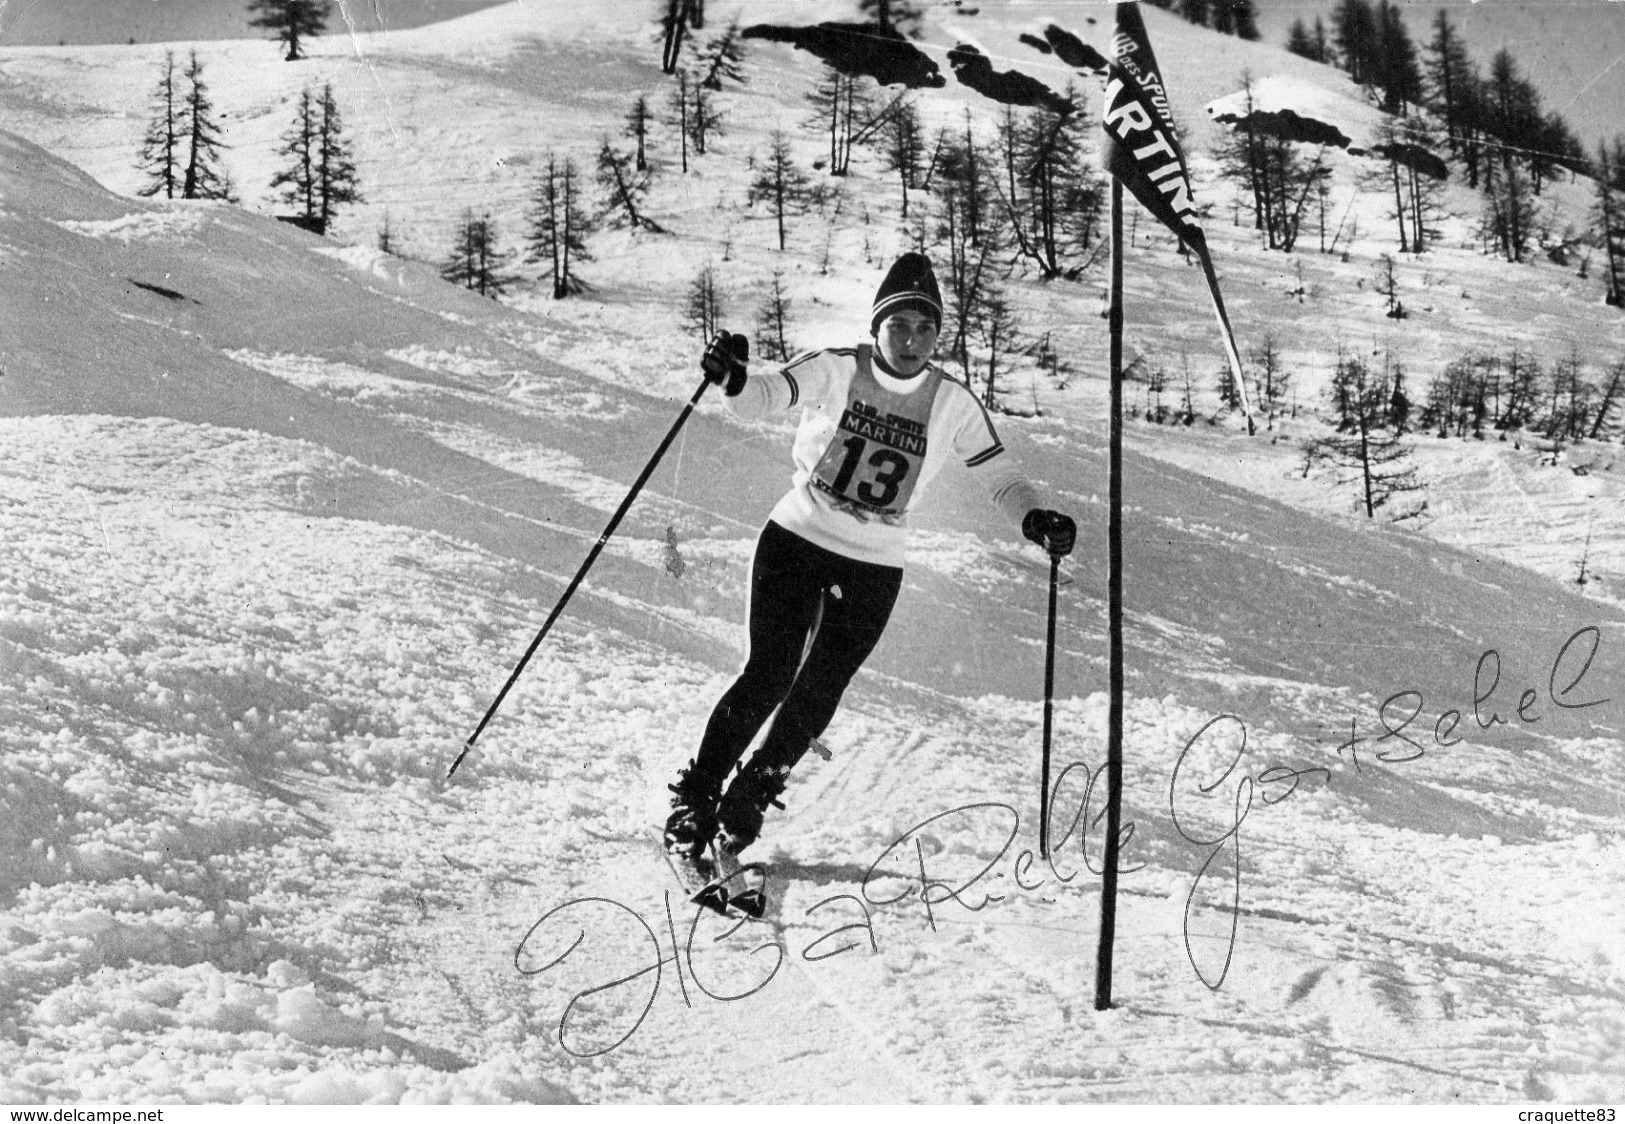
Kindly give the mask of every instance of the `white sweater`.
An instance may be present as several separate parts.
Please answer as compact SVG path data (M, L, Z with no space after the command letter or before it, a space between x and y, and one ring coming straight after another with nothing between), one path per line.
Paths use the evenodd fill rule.
M802 415L793 448L794 472L791 489L778 503L769 518L791 531L827 549L864 562L902 567L909 535L908 511L951 457L961 462L1016 524L1040 501L1033 487L1011 463L987 413L969 387L932 364L910 379L891 377L872 363L870 345L805 352L771 373L752 376L730 404L736 415L751 419L800 406Z

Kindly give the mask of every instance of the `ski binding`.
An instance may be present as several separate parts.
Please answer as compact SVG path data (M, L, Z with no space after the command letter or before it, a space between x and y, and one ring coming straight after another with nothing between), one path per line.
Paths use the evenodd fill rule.
M760 919L766 911L765 868L761 863L740 864L734 856L728 855L713 847L710 855L695 860L663 850L672 871L692 903L732 919Z

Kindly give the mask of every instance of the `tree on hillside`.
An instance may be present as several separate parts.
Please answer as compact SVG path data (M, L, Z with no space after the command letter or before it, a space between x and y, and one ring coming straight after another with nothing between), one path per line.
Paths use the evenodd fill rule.
M1385 157L1385 162L1367 181L1390 186L1389 195L1393 205L1387 212L1388 216L1396 220L1398 237L1398 248L1401 253L1413 252L1410 218L1411 209L1406 202L1407 164L1397 122L1392 118L1384 118L1379 125L1376 151ZM1390 263L1392 258L1384 254Z
M1492 130L1499 139L1514 141L1529 138L1540 113L1538 92L1524 76L1510 50L1504 47L1493 54L1487 81L1487 91L1490 105Z
M1481 228L1486 243L1511 262L1524 262L1533 236L1536 208L1530 181L1521 164L1508 149L1504 149L1502 158L1486 162L1482 179L1485 201Z
M502 295L519 279L506 271L512 255L498 247L496 228L488 213L477 217L468 209L459 225L453 250L440 269L442 278L495 300Z
M993 234L991 229L997 225L995 211L997 195L993 179L996 160L986 152L974 133L970 111L966 109L962 131L945 133L945 143L938 162L937 175L941 181L936 190L940 194L952 193L958 205L958 219L962 235L971 245L979 245Z
M1425 115L1413 114L1404 119L1401 138L1413 158L1405 164L1403 197L1410 211L1412 253L1424 253L1430 241L1437 238L1437 224L1439 220L1449 171L1444 162L1429 158L1439 147L1438 125Z
M1491 417L1490 390L1499 390L1499 362L1482 356L1464 356L1451 361L1432 379L1419 415L1420 426L1442 439L1452 436L1483 439L1485 422Z
M1611 438L1614 429L1613 414L1625 401L1625 357L1611 368L1606 385L1602 388L1587 437L1592 440Z
M1406 114L1408 106L1421 104L1423 97L1423 78L1415 45L1405 25L1399 7L1386 0L1380 0L1376 13L1376 57L1371 82L1381 93L1381 109L1390 114Z
M1008 230L1021 257L1033 258L1035 254L1030 228L1032 223L1025 165L1025 145L1028 122L1013 105L1005 104L995 127L995 153L998 159L999 173L994 176L994 187L1008 221ZM1053 270L1045 276L1054 276Z
M357 173L349 143L344 137L341 116L334 99L331 83L326 83L318 100L308 87L302 90L293 125L283 137L283 144L277 153L289 158L291 163L273 177L271 187L283 189L281 197L284 202L300 207L305 226L324 235L338 206L365 201L359 190Z
M1333 412L1336 431L1342 434L1356 431L1358 424L1355 414L1357 409L1356 376L1364 374L1366 370L1365 366L1349 362L1344 348L1339 343L1338 358L1328 390Z
M1289 52L1322 64L1332 63L1330 44L1323 19L1317 15L1312 28L1305 24L1302 17L1295 19L1289 30L1286 48Z
M685 327L691 329L702 343L710 341L718 331L722 318L722 304L713 265L708 262L691 281L686 293L682 321Z
M365 201L359 190L357 173L351 143L344 135L342 119L330 82L324 84L320 106L321 118L318 153L318 189L320 208L319 215L323 228L327 227L337 206Z
M1147 421L1156 424L1165 424L1170 418L1171 411L1163 400L1163 395L1168 391L1169 373L1166 367L1159 363L1148 366L1142 363L1143 357L1137 357L1125 371L1125 378L1144 387L1143 406L1131 407L1131 411L1140 415Z
M787 138L782 130L775 129L771 136L767 159L755 163L756 174L748 189L747 205L753 206L760 202L768 205L776 221L779 251L785 250L787 235L787 218L804 214L823 202L824 195L794 163Z
M1442 177L1447 174L1447 167L1432 153L1437 141L1433 126L1421 115L1412 115L1401 120L1387 117L1380 122L1370 150L1384 161L1363 178L1367 184L1383 192L1391 203L1387 215L1396 221L1399 251L1403 253L1422 253L1432 231L1442 193Z
M1453 152L1458 148L1463 102L1467 84L1473 80L1473 67L1464 42L1445 9L1440 8L1432 24L1433 34L1426 48L1425 74L1428 105L1438 113L1444 124L1448 144Z
M1335 432L1306 442L1302 473L1306 479L1316 468L1327 467L1334 473L1338 487L1356 487L1356 507L1372 519L1378 510L1388 509L1391 521L1398 522L1422 516L1427 508L1427 500L1418 498L1423 486L1410 459L1410 447L1387 425L1389 389L1387 379L1374 376L1362 359L1340 353L1333 387L1342 386L1345 400L1340 407L1348 413L1344 424Z
M912 100L899 101L884 129L884 158L888 169L898 173L902 197L901 217L906 221L909 214L909 191L919 186L922 160L924 155L924 137L918 110Z
M1407 314L1399 297L1400 290L1395 260L1391 254L1385 252L1380 255L1373 274L1373 287L1379 295L1384 296L1387 302L1385 316L1391 319L1404 319Z
M1504 364L1499 356L1492 354L1474 356L1475 387L1474 392L1474 436L1483 440L1483 421L1488 419L1492 428L1501 433L1503 441L1508 428L1516 428L1511 422L1514 404L1518 402L1520 390L1518 383L1518 352L1514 347L1510 364ZM1533 404L1532 389L1535 383L1529 380L1529 409Z
M803 124L810 131L826 135L829 143L828 171L830 175L841 176L847 173L858 108L860 77L846 74L831 65L826 64L817 83L807 92L806 99L813 111ZM862 93L867 110L868 93Z
M1466 175L1468 187L1477 190L1480 186L1484 166L1491 151L1486 126L1487 122L1485 86L1475 65L1462 74L1455 93L1456 151Z
M1584 151L1561 116L1543 110L1539 92L1531 81L1523 75L1510 51L1503 48L1493 56L1488 78L1481 84L1481 110L1485 132L1500 142L1499 151L1503 164L1521 158L1527 169L1533 194L1540 195L1544 184L1560 166L1576 166L1584 162Z
M1410 397L1405 388L1405 372L1402 363L1397 360L1392 360L1389 354L1384 352L1384 367L1385 373L1391 370L1392 378L1387 382L1390 388L1387 392L1386 404L1388 425L1396 435L1402 435L1408 432L1412 409Z
M275 32L278 40L288 45L284 61L294 61L304 57L301 52L301 40L320 35L326 28L329 5L328 0L250 0L249 9L256 14L249 26L260 27Z
M927 191L933 190L936 179L943 167L954 145L954 130L946 126L939 126L935 135L929 143L922 143L923 170L919 182L921 189ZM922 142L924 142L924 135L922 130Z
M202 65L195 51L191 53L186 75L189 84L184 113L186 124L186 161L182 175L181 196L187 199L210 199L235 201L229 175L221 164L221 150L227 147L220 139L220 130L213 117L214 108L202 79Z
M1188 22L1198 26L1209 26L1211 0L1176 0L1178 14Z
M1486 131L1499 142L1499 161L1504 169L1519 161L1539 143L1542 118L1539 94L1531 82L1523 76L1511 52L1503 47L1493 56L1489 74L1483 86Z
M1188 427L1193 426L1196 419L1193 381L1188 354L1181 352L1181 401L1172 418L1175 423Z
M1240 413L1242 399L1241 390L1236 381L1234 370L1230 363L1226 362L1219 365L1216 378L1216 388L1222 412Z
M996 278L989 276L981 287L977 300L970 310L970 329L982 353L978 363L983 379L982 403L990 410L998 408L996 393L1001 384L1001 375L1022 349L1017 337L1018 323L1011 303L1002 283Z
M1422 96L1422 78L1415 47L1397 7L1386 0L1380 0L1374 5L1368 0L1339 0L1331 14L1333 34L1343 67L1354 81L1377 91L1382 108L1388 113L1403 113L1407 104L1420 103Z
M1056 345L1051 331L1047 331L1026 349L1024 353L1030 356L1038 367L1049 375L1056 390L1065 390L1073 377L1079 373L1075 364L1064 358Z
M1558 177L1563 170L1580 171L1590 167L1583 146L1563 117L1554 111L1543 116L1537 131L1537 140L1530 158L1531 174L1539 195L1541 183Z
M1568 353L1551 364L1546 391L1547 399L1541 426L1545 436L1553 442L1553 462L1564 444L1581 441L1589 428L1595 388L1584 378L1577 344L1571 342Z
M948 355L959 363L967 382L972 376L970 344L990 294L995 294L1001 268L1008 255L1002 233L1004 225L983 220L978 234L969 217L979 210L986 214L985 200L976 203L982 178L966 175L963 164L957 174L945 175L937 191L932 259L939 263L939 279L944 285L944 296L952 310L952 336L943 342Z
M712 39L697 59L697 72L703 75L699 84L713 91L722 91L724 81L730 81L742 86L746 81L743 66L745 54L738 17L720 34Z
M664 233L663 228L642 212L643 204L650 185L650 172L635 169L633 155L615 150L606 137L602 138L597 160L597 182L606 195L606 207L611 225L618 225L622 220L633 229L646 229L656 233Z
M1615 138L1611 148L1606 142L1599 142L1594 170L1594 184L1598 230L1603 249L1607 303L1616 307L1625 307L1625 137Z
M273 188L283 187L282 199L301 208L302 217L310 220L316 211L315 186L317 177L315 169L319 116L310 87L302 89L295 113L294 123L282 139L283 143L277 154L291 157L292 164L275 174L271 182Z
M1478 159L1478 180L1485 197L1482 231L1486 243L1514 263L1523 261L1532 239L1536 211L1534 197L1548 163L1529 155L1546 142L1551 127L1542 112L1538 92L1521 73L1510 52L1503 48L1493 56L1489 77L1477 85L1472 112L1484 135L1483 150Z
M651 112L647 97L640 93L634 100L633 104L626 117L626 126L622 134L635 140L635 170L642 173L648 170L647 152L649 127L651 119Z
M1244 40L1256 41L1262 38L1257 26L1257 14L1254 0L1209 0L1209 18L1214 29L1223 33L1234 35Z
M574 160L567 157L562 161L551 150L546 153L546 164L533 189L526 242L526 261L543 264L547 271L543 279L550 282L553 298L557 300L584 291L585 287L575 273L575 263L592 259L584 239L591 231L591 222L584 208L579 185L580 177Z
M787 330L790 318L792 302L785 289L783 270L774 270L770 284L758 306L755 337L758 356L765 361L786 361L793 353L788 340Z
M712 137L723 133L723 111L707 88L697 82L688 85L690 106L687 113L688 129L688 139L692 142L696 155L705 155Z
M888 100L880 97L874 80L866 76L847 75L827 65L820 80L808 94L806 99L814 113L803 123L808 130L827 135L830 143L829 171L831 175L846 175L853 149L861 144L890 141L887 130L896 115L913 107L906 90ZM917 116L912 119L917 131Z
M1242 74L1243 113L1235 128L1214 147L1223 174L1243 186L1254 220L1254 227L1263 234L1266 248L1289 252L1294 248L1301 229L1306 206L1317 185L1329 175L1323 145L1312 160L1305 157L1299 143L1266 132L1256 124L1251 74Z
M149 184L138 192L146 197L163 193L165 198L175 198L181 188L181 156L183 136L187 130L185 107L176 79L176 65L173 51L167 50L160 79L154 92L154 116L149 124L139 151L140 167L148 174Z
M1524 354L1514 345L1506 364L1505 390L1501 408L1496 417L1494 424L1498 430L1511 431L1532 428L1536 422L1540 389L1545 376L1542 366L1534 356Z
M1291 372L1285 369L1280 351L1273 333L1267 331L1260 342L1248 356L1254 372L1252 380L1258 391L1258 408L1265 414L1266 430L1273 430L1275 421L1284 414L1291 382Z
M1033 263L1046 279L1062 276L1075 256L1087 252L1097 236L1104 190L1086 154L1089 137L1087 115L1081 100L1073 97L1071 110L1064 112L1045 106L1018 117L1013 107L1007 107L998 130L999 153L1003 167L1003 184L998 188L1019 253Z
M1367 0L1338 0L1331 14L1333 38L1342 66L1356 83L1367 84L1371 82L1378 46L1379 35L1376 14Z

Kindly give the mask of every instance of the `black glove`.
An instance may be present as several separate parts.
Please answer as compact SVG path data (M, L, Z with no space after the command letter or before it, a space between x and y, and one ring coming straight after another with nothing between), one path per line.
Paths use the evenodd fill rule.
M1072 518L1062 513L1048 509L1034 508L1027 513L1022 522L1022 531L1025 537L1037 544L1053 555L1066 556L1073 550L1076 538L1076 524Z
M729 397L737 396L742 390L746 381L746 367L749 357L749 341L745 336L735 333L719 332L707 348L702 358L701 365L706 376L711 382L724 387L725 394Z

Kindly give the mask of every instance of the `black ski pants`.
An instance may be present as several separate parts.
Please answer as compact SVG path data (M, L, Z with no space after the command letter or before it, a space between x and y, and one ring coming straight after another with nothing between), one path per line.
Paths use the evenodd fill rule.
M743 670L715 707L696 757L695 772L722 784L768 717L778 708L773 724L752 759L752 765L788 772L830 722L847 686L880 639L902 586L903 569L854 560L818 546L769 520L759 537L753 560L748 608L749 653Z

